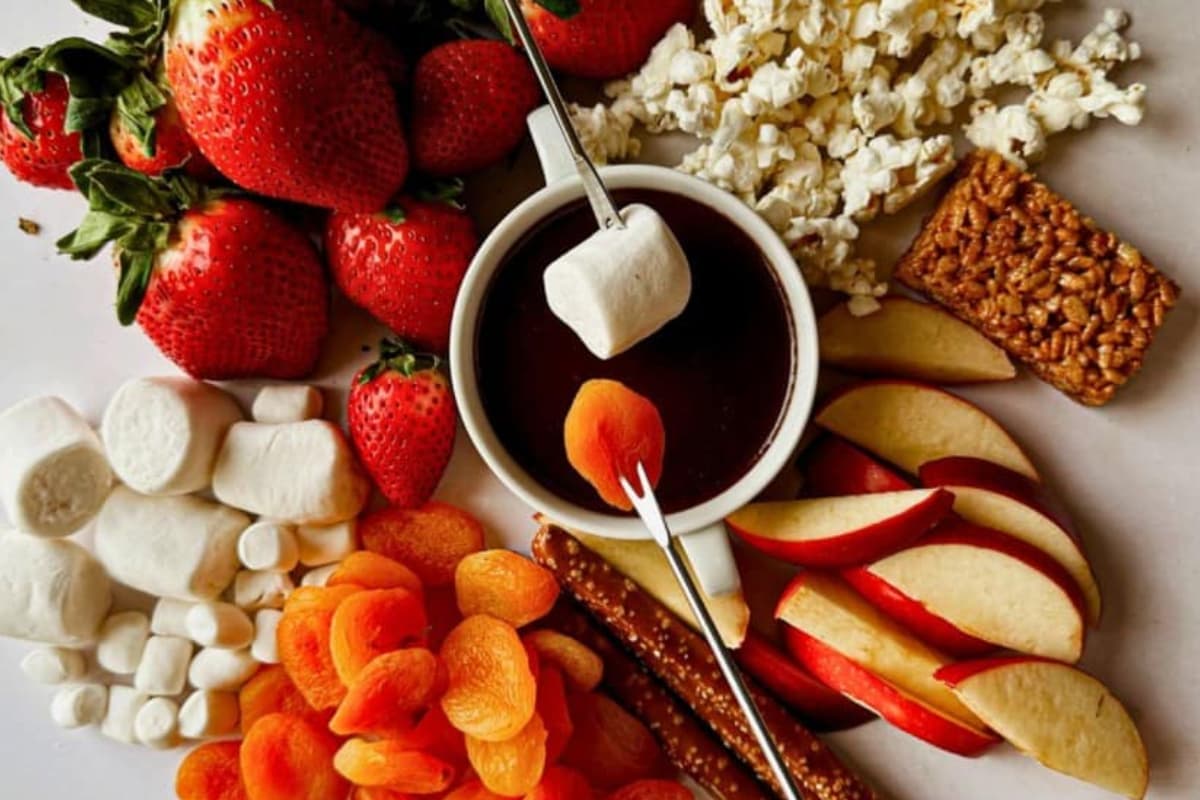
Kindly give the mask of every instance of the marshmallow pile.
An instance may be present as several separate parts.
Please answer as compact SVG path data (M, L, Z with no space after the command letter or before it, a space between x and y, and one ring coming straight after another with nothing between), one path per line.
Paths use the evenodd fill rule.
M178 376L130 380L111 398L98 435L75 409L59 398L33 398L0 413L0 503L16 530L0 532L0 635L39 643L21 662L22 671L34 682L58 687L49 706L52 720L64 729L95 725L110 739L157 748L232 733L239 721L237 691L264 664L278 664L275 633L284 603L297 584L322 585L342 559L357 548L356 520L371 490L340 428L324 419L321 391L309 386L272 386L261 389L248 422L234 397L212 385ZM144 609L115 607L113 584L121 584L151 597ZM93 550L67 538L94 522Z

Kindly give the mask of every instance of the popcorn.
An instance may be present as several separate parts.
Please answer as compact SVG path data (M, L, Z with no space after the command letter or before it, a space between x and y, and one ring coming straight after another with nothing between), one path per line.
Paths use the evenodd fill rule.
M1018 104L998 108L992 101L980 100L971 108L972 120L965 129L968 140L978 147L995 150L1024 169L1029 161L1038 161L1044 154L1047 143L1044 129L1026 106Z

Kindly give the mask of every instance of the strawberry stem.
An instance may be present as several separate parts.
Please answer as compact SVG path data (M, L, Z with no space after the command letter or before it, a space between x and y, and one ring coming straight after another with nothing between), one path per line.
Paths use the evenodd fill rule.
M386 372L396 372L410 378L420 372L439 369L443 360L438 356L433 354L418 352L407 343L400 339L386 338L380 342L380 358L364 370L359 377L359 384L367 384Z

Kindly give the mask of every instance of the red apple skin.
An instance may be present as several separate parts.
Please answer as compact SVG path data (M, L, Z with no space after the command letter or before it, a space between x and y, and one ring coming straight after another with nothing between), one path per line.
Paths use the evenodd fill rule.
M805 495L811 497L823 497L901 491L913 488L912 484L890 468L842 438L828 433L815 443L805 455L803 461Z
M782 560L802 566L830 569L844 568L878 560L907 546L947 517L952 511L954 498L951 493L939 490L921 502L894 516L862 529L826 539L809 541L787 541L766 537L740 526L733 516L726 521L731 530L749 544L767 554Z
M750 629L741 647L734 653L739 666L809 724L816 731L827 732L847 729L865 723L874 717L871 713L818 681L762 635Z
M998 741L996 737L969 727L935 711L821 642L790 626L784 625L785 644L790 653L815 677L854 700L870 708L896 727L926 742L949 752L968 757L977 756Z
M842 571L842 577L861 595L876 607L905 627L908 631L927 644L956 658L975 658L995 652L999 649L996 645L967 634L948 621L927 610L919 601L909 597L886 581L870 571L868 566Z
M1052 659L1031 655L1011 655L965 661L946 665L936 672L934 677L951 688L955 688L964 681L976 675L995 669L1015 665L1031 663L1041 663L1062 664ZM1075 666L1069 665L1073 669L1080 669Z

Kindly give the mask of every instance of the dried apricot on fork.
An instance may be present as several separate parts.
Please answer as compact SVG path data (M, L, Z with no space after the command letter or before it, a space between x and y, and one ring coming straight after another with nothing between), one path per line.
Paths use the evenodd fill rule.
M440 654L447 671L448 686L440 705L452 725L464 733L486 741L502 741L519 733L534 715L537 687L525 648L515 630L510 624L486 615L476 615L463 620L447 637Z

